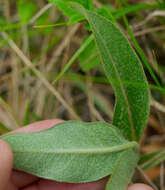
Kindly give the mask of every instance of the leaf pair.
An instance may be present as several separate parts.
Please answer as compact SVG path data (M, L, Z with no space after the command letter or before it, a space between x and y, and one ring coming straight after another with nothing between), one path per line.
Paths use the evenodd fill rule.
M84 8L86 6L79 1L73 0L51 0L54 2L64 2L71 7L80 14L85 16L88 21L94 35L95 40L100 56L104 70L106 75L113 87L115 92L116 101L114 113L113 124L119 128L127 139L138 141L139 140L144 130L148 118L150 102L149 104L149 89L147 81L140 61L133 49L130 45L128 41L119 29L110 20Z

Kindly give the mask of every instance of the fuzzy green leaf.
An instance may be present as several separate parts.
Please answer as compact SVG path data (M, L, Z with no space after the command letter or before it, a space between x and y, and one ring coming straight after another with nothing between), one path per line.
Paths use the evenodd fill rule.
M129 142L124 139L121 135L118 129L106 123L97 122L93 123L86 123L75 121L61 123L50 129L43 131L35 133L27 134L13 134L6 136L1 137L2 139L7 141L10 145L14 153L14 168L20 170L45 178L54 180L58 181L71 182L85 182L94 181L104 177L112 173L117 161L124 151L131 149L137 146L137 142Z
M114 113L113 124L121 129L125 137L129 139L138 141L140 139L141 135L144 130L148 116L149 112L149 95L148 84L140 61L135 52L125 37L115 24L114 24L109 20L91 11L83 10L90 25L92 29L100 55L105 72L115 91L116 101L115 109Z
M61 1L58 2L57 0L57 2L53 0L50 0L48 1L56 5L58 8L59 9L63 12L63 14L67 16L67 18L68 16L70 20L69 20L68 24L74 24L84 19L84 16L76 10L71 7L70 5L65 2Z
M111 176L106 186L106 190L125 190L131 179L135 168L139 158L138 153L134 151L130 150L125 150L120 156L117 161Z
M78 3L82 6L87 9L91 9L92 8L92 4L93 0L49 0L49 2L56 5L64 14L65 15L69 17L70 19L68 23L69 24L74 24L80 21L85 19L83 15L78 11L72 7L71 7L69 3L72 2Z

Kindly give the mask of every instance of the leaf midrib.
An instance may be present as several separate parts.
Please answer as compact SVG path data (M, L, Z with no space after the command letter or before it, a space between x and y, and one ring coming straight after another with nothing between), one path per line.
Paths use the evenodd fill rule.
M119 74L117 69L114 63L114 61L111 55L109 54L107 45L106 44L102 38L99 32L98 33L96 29L95 32L96 34L97 32L98 37L99 35L102 42L104 45L106 51L109 58L112 62L112 64L114 68L116 74L119 80L119 84L123 93L123 95L127 105L128 114L132 133L132 139L135 140L136 140L135 129L134 131L134 126L132 118L132 114L131 113L128 99L126 95L125 90L122 83L120 76L120 74ZM108 74L105 68L104 63L103 65L104 69L108 77ZM94 26L92 23L92 28L94 28ZM106 19L104 19L107 21L110 21ZM100 55L102 58L101 52ZM87 15L88 19L89 21L89 18ZM100 51L98 47L99 53ZM109 76L108 79L109 81Z
M46 151L40 150L42 151L34 150L14 150L14 153L38 153L55 154L102 154L107 153L116 152L131 148L137 147L138 145L137 143L133 141L134 142L129 142L124 144L111 147L103 148L97 148L81 149L61 149Z

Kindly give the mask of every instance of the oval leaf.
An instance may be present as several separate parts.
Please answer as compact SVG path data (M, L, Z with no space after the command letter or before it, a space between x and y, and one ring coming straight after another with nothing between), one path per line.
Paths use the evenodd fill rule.
M85 14L88 20L93 32L100 55L105 72L115 91L116 101L115 109L114 113L113 124L121 129L125 137L132 140L139 140L140 137L145 127L149 112L149 93L148 84L141 64L139 59L133 49L130 45L128 41L119 29L109 20L93 12L84 9Z
M2 137L2 139L7 141L10 145L14 153L14 168L20 170L45 178L54 180L58 181L71 182L85 182L94 181L104 177L112 173L115 164L117 159L119 158L123 151L137 146L137 142L129 142L124 139L116 128L106 123L96 122L98 123L86 123L75 121L65 122L58 124L54 127L50 129L43 131L35 133L27 134L13 134L6 136Z

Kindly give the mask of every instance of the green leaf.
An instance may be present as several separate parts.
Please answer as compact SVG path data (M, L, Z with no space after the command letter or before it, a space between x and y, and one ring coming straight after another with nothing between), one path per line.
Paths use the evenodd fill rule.
M134 13L141 10L152 9L158 8L159 7L158 4L141 3L141 4L130 5L125 8L122 8L115 10L112 12L115 19L118 19L123 16L130 13Z
M109 20L97 14L87 10L83 10L92 29L96 42L100 55L105 72L115 91L116 101L115 109L114 113L113 124L121 129L125 137L132 140L139 140L144 129L145 128L149 112L149 95L148 84L140 61L135 52L125 37L115 24L114 24Z
M45 26L46 27L41 27L41 30L37 30L37 32L45 35L48 35L52 32L53 28L54 27L49 27L49 23L51 25L53 25L50 21L50 9L48 10L41 15L35 22L34 25L37 26L35 25L39 26L41 25ZM48 25L48 27L47 27L44 25ZM37 27L32 26L35 28Z
M100 61L100 57L98 55L98 51L95 43L94 40L91 40L89 44L86 47L82 53L80 54L79 59L79 65L82 70L83 71L85 72L95 67L97 67ZM87 40L91 37L90 36L88 37L83 41L82 46L85 44L86 44Z
M160 154L161 151L162 151L164 150L159 150L159 151L152 152L141 156L139 161L138 164L143 167L144 164L146 164L146 162L150 161L152 159L159 154Z
M74 24L82 20L84 20L84 16L78 12L79 11L73 9L70 5L64 2L56 2L52 1L52 0L50 1L55 3L54 4L63 12L63 14L70 18L69 22L67 23L70 24Z
M18 3L18 11L19 17L22 23L27 23L29 20L34 14L38 8L34 2L33 1L25 0L19 0Z
M138 153L134 151L130 150L127 150L123 152L118 159L115 166L111 177L106 186L106 190L125 190L131 179L135 168L139 158Z
M3 122L0 122L0 134L3 134L11 131Z
M65 4L69 2L74 2L79 4L83 6L83 7L87 9L91 9L92 7L93 0L49 0L49 2L57 4L63 2L61 3L65 3Z
M154 167L159 164L165 160L165 150L158 150L160 151L153 152L145 155L141 157L141 160L140 158L139 163L142 169L144 170L148 170Z
M56 5L64 14L65 15L69 17L70 18L70 22L69 20L68 24L74 24L82 20L84 20L84 16L78 11L72 7L71 7L69 3L71 2L75 2L80 4L81 5L85 8L87 9L91 9L92 8L92 4L93 0L49 0L49 2Z
M95 8L94 11L98 14L112 21L114 21L114 17L113 17L111 12L115 9L111 6L106 4L107 5L105 5L100 8Z
M50 129L43 131L35 133L27 134L13 134L6 136L1 137L2 139L7 141L12 148L14 155L14 168L20 170L45 178L54 180L58 181L73 182L85 182L94 181L104 177L112 173L116 164L116 162L119 158L126 150L131 149L138 146L136 142L129 142L124 139L121 135L117 128L113 126L106 123L97 122L91 123L86 123L75 121L61 123Z
M93 41L93 37L92 35L88 37L88 38L81 46L74 54L68 62L63 69L58 75L54 81L52 83L53 86L65 73L71 66L78 57L79 55L83 53L88 45Z

